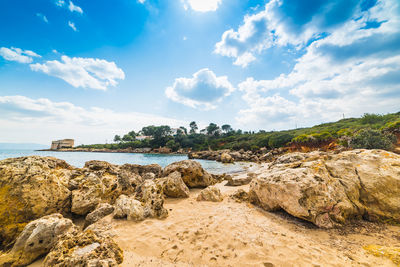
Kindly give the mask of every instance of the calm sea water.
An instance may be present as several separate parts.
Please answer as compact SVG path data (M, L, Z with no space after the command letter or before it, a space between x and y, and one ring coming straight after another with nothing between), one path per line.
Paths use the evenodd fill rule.
M176 155L154 154L124 153L107 153L85 152L63 152L45 151L23 150L10 150L0 149L0 160L10 158L34 155L45 156L50 156L65 160L68 163L76 167L83 167L86 162L92 160L100 160L119 165L127 163L143 165L156 163L164 167L171 163L187 159L187 155ZM244 163L224 164L218 162L207 160L195 160L200 162L204 169L214 174L238 172L243 170Z

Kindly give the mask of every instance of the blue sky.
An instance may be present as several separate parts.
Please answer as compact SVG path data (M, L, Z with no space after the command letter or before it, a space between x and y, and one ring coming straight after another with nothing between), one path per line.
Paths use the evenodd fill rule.
M339 0L335 1L315 0L273 0L269 1L243 0L170 0L166 1L138 0L93 1L83 0L1 0L0 5L0 79L0 142L31 142L46 143L59 138L75 138L79 144L111 141L113 136L151 124L159 125L186 126L194 119L202 127L209 123L227 124L246 130L279 130L336 120L344 117L359 116L366 112L384 113L400 111L400 6L397 0Z

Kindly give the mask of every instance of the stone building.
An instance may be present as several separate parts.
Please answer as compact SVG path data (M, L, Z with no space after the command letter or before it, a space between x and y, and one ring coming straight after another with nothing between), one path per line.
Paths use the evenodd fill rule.
M63 140L52 141L51 148L51 150L56 150L64 148L73 148L74 146L74 139L61 139Z

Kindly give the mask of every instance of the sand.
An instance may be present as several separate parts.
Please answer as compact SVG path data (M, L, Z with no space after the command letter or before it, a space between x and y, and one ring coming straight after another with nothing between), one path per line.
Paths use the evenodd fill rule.
M309 223L295 218L283 212L270 213L248 203L239 203L229 198L230 194L241 188L248 191L248 185L237 187L224 186L225 181L217 185L225 196L224 202L215 203L195 201L200 189L191 190L189 199L166 199L165 206L169 211L169 215L165 220L149 219L139 223L123 220L114 220L110 215L106 218L115 235L114 239L124 251L124 262L121 266L305 266L396 266L393 262L386 258L373 256L365 251L362 247L372 244L400 247L400 227L363 222L340 229L332 229L328 230L320 229ZM30 266L40 266L43 260L39 260Z
M247 203L238 203L226 196L221 203L199 202L195 200L199 190L191 190L190 199L167 199L165 205L169 212L169 217L163 220L152 219L137 223L121 220L113 220L112 225L116 235L115 239L124 251L125 260L122 266L396 266L388 259L374 256L367 253L362 247L371 244L375 244L395 246L400 244L400 227L390 226L381 226L367 222L354 226L341 229L325 230L319 229L310 224L294 218L284 213L269 213ZM229 195L239 188L248 189L248 185L239 187L226 187L224 182L217 185L225 195Z

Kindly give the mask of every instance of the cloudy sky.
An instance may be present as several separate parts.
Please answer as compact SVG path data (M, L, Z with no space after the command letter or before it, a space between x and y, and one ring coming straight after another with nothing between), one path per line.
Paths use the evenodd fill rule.
M52 140L60 138L75 138L78 144L111 141L115 134L121 134L152 124L159 125L186 126L193 120L202 126L212 122L220 125L227 123L244 130L275 130L306 126L369 113L400 112L400 2L396 0L273 0L269 1L247 0L72 0L1 0L0 5L0 109L0 142L33 142L47 144Z

